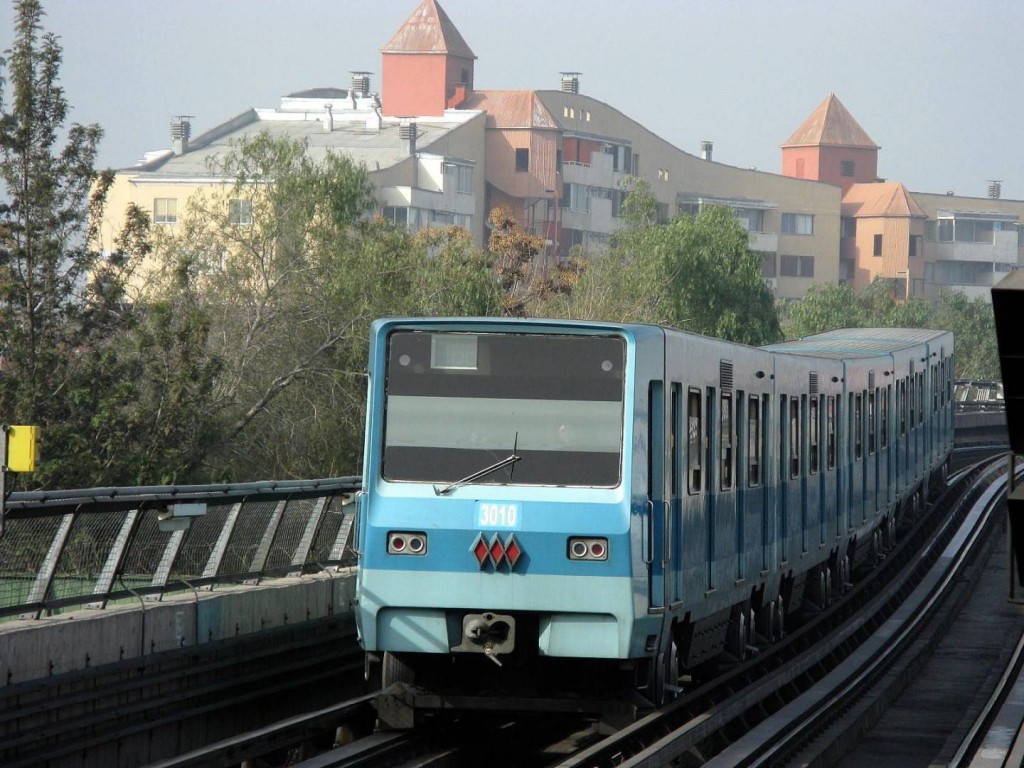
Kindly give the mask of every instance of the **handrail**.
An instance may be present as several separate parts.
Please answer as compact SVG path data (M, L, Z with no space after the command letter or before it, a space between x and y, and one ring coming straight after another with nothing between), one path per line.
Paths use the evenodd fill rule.
M268 481L233 484L117 487L14 493L8 498L5 536L0 541L0 618L36 618L70 608L105 607L108 603L144 595L156 597L196 585L211 588L218 584L258 581L268 576L317 572L355 563L351 539L354 494L361 488L360 478L352 476L310 480Z

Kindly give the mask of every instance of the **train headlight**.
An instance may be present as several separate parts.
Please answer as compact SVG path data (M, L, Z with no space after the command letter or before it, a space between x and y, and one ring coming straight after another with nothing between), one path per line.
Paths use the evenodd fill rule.
M567 552L570 560L604 561L608 559L608 543L606 538L585 537L573 537L568 540Z
M416 555L421 556L426 554L427 550L427 538L425 533L421 532L413 532L391 531L387 537L387 548L388 554L407 555Z

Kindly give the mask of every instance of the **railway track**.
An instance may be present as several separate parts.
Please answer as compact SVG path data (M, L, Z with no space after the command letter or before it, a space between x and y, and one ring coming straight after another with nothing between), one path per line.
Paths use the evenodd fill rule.
M135 660L37 682L0 688L0 763L6 768L78 765L84 755L103 755L107 765L143 764L164 756L153 752L153 742L167 743L166 738L152 738L156 734L178 733L178 745L188 745L190 727L206 735L235 712L282 713L317 690L361 683L362 655L355 642L352 621L333 619L277 631L259 640L248 639L183 650L141 661Z
M901 527L899 544L840 601L807 620L787 638L684 695L674 703L604 738L589 722L569 717L504 721L499 717L470 718L448 723L432 721L414 731L374 731L370 697L362 697L281 722L159 764L160 768L199 768L217 765L295 765L310 768L370 766L434 767L485 763L490 766L597 768L608 766L656 766L829 764L884 707L933 646L958 607L949 595L962 585L992 522L1005 475L1005 460L993 457L957 475L932 507Z
M940 629L927 627L942 600L956 586L991 521L1000 476L1005 475L1005 462L992 458L956 478L927 514L921 516L883 563L860 582L849 595L760 656L595 745L557 764L561 768L603 768L607 766L698 766L818 764L828 749L844 748L840 733L827 735L828 729L841 723L845 714L870 700L876 708L884 703L874 685L899 676L896 665L928 650L929 633ZM816 753L801 753L808 745L817 742Z

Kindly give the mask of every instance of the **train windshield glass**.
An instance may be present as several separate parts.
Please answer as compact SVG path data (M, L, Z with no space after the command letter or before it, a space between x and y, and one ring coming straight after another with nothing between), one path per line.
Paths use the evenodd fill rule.
M488 333L480 334L397 331L390 335L387 371L383 474L389 480L453 483L514 454L522 457L473 483L613 487L619 484L622 447L625 343L618 337Z

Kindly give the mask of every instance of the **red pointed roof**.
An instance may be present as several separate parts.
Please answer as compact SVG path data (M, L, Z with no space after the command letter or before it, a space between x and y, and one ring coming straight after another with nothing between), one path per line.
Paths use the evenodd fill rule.
M437 53L472 59L477 58L441 6L434 0L423 0L386 45L382 49L382 53Z
M841 207L843 216L852 217L895 217L928 218L901 182L885 182L883 183L863 183L853 184L843 195Z
M471 110L484 110L487 114L487 128L511 128L558 129L558 123L536 95L536 91L518 90L489 90L485 91L475 91L461 108Z
M823 146L860 147L874 149L880 149L871 139L833 93L826 98L782 146Z

